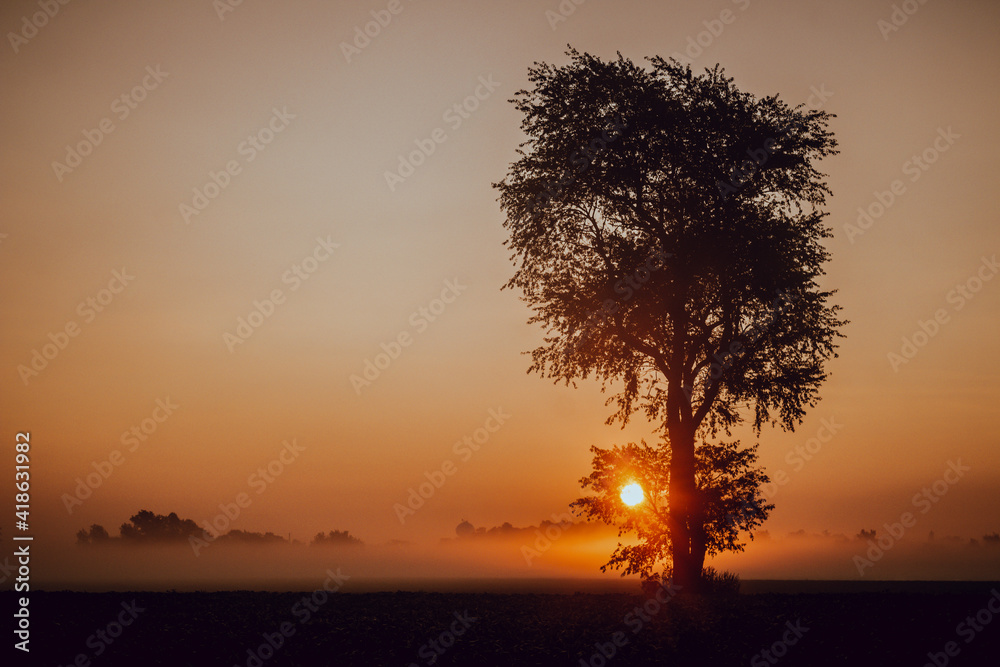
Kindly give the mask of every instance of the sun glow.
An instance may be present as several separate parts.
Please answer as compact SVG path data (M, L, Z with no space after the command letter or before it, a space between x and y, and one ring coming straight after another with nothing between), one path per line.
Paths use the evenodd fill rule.
M620 497L625 504L629 506L634 506L643 501L644 495L642 488L638 483L633 482L623 487Z

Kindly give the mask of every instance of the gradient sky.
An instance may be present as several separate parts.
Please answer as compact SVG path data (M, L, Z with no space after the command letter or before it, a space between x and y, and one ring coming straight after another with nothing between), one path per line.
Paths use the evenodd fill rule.
M519 114L507 100L524 86L533 61L566 63L566 43L604 58L688 54L698 69L720 62L741 89L799 104L824 97L841 153L821 164L832 190L827 287L834 288L850 324L819 403L794 433L765 429L759 454L769 473L786 472L767 530L776 535L800 529L855 533L914 511L913 497L959 460L970 468L912 529L923 540L928 531L977 537L1000 529L1000 349L1000 282L989 262L1000 250L995 184L1000 138L996 125L999 5L988 1L927 2L891 32L892 2L772 0L656 3L590 0L556 23L559 1L266 2L247 0L221 16L209 0L181 3L69 3L27 39L11 38L39 8L35 2L6 2L1 9L3 110L0 188L0 349L2 438L12 444L17 430L32 433L32 530L70 562L72 533L95 522L114 529L140 508L205 520L245 491L253 498L233 527L282 532L304 540L321 530L346 529L368 542L436 540L465 518L477 525L532 524L568 508L590 466L588 447L651 437L655 426L640 422L623 431L603 424L610 411L593 381L573 389L525 374L528 351L542 338L517 294L499 289L512 273L495 190L522 139ZM456 468L424 506L402 524L393 508L448 459ZM70 515L60 498L117 450L122 464ZM276 289L283 299L244 343L227 345L225 337ZM351 379L401 334L410 341L369 386L356 391ZM385 174L435 133L444 139L402 183L387 184ZM251 476L293 440L304 449L258 494ZM35 377L18 372L69 324L80 329ZM177 406L132 452L121 437L168 400ZM466 461L453 445L488 424L491 409L510 416ZM227 186L186 222L182 206L230 165ZM905 364L889 360L936 313L943 322ZM373 13L392 18L362 50L344 54ZM837 431L807 462L786 457L821 432L832 419ZM101 139L71 172L56 167L88 134ZM897 179L895 200L859 234L858 211L886 199ZM434 303L452 283L451 303ZM99 313L86 300L110 298ZM295 278L296 264L315 272ZM122 290L115 271L131 276Z

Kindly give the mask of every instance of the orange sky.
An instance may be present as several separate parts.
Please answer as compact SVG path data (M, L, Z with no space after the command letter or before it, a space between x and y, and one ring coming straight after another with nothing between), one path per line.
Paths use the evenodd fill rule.
M10 2L0 8L3 101L0 245L0 346L2 437L32 431L32 529L70 571L72 533L95 522L112 530L141 508L205 521L244 492L252 499L233 527L282 532L304 539L322 530L347 529L369 542L437 540L464 518L480 526L537 524L580 495L578 480L589 472L589 447L651 436L652 425L604 426L609 411L593 382L569 389L525 374L529 351L541 338L516 294L498 289L512 274L493 182L502 179L520 141L520 117L507 99L523 86L532 61L566 63L565 44L605 57L689 54L698 68L720 62L743 90L831 110L841 154L823 164L832 192L829 279L850 324L819 404L795 433L764 431L760 457L772 476L785 472L767 530L857 532L917 511L916 534L979 536L1000 529L1000 375L1000 285L992 259L1000 249L994 181L1000 140L995 121L998 5L985 1L929 2L891 31L892 3L730 0L705 3L586 2L563 18L557 2L269 3L247 0L221 16L208 0L200 3L70 3L43 20L36 2ZM923 515L913 496L942 477L952 461L970 468ZM393 508L444 465L443 483L412 516ZM69 513L63 500L88 474L111 465L111 474ZM366 44L354 30L380 18L384 24ZM258 474L292 442L276 477ZM10 536L14 519L6 512L0 526ZM873 215L858 226L859 206ZM810 461L793 452L811 445ZM921 345L903 351L904 336Z

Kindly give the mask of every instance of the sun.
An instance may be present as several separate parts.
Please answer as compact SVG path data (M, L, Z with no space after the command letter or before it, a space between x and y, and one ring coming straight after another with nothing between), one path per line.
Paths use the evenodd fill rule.
M623 487L620 497L625 504L629 506L634 506L643 501L644 495L642 488L638 483L633 482Z

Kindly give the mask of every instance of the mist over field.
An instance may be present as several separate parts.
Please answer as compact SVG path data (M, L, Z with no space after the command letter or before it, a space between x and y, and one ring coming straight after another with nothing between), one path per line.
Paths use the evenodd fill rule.
M250 545L210 544L196 554L189 544L136 545L116 543L101 545L49 545L39 553L36 586L48 590L314 590L334 574L342 576L343 592L386 590L609 590L638 591L638 577L621 578L619 571L599 572L618 541L615 531L601 525L550 525L520 529L516 535L443 539L439 542L344 546L308 546L301 544ZM945 536L929 540L927 534L904 534L897 540L883 530L871 541L843 535L797 534L771 537L765 533L748 543L744 553L728 553L706 562L718 570L735 572L745 580L1000 580L1000 543Z

